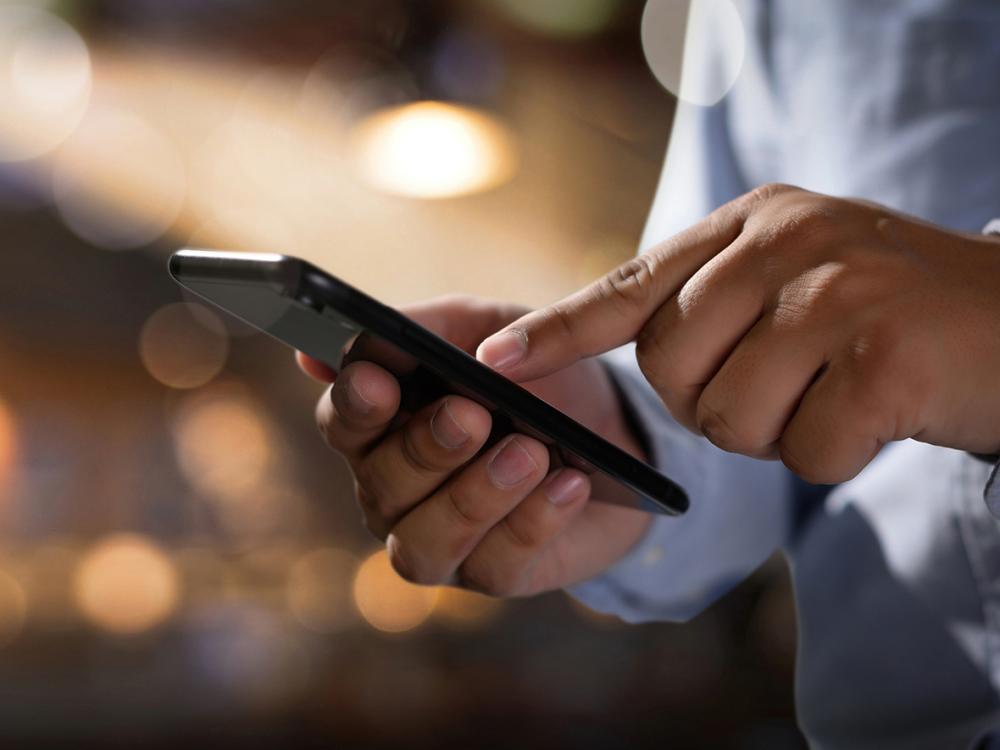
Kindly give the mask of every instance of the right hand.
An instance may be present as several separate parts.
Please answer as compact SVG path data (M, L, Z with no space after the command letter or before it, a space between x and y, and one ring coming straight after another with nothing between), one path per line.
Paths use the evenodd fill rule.
M452 584L498 596L529 595L590 579L622 557L639 541L653 519L645 513L589 500L590 485L585 473L567 467L550 472L547 446L525 435L511 434L477 457L490 432L491 414L476 402L457 395L445 396L397 424L400 388L395 376L372 362L354 361L339 373L299 353L299 363L309 375L333 384L316 408L319 426L329 445L346 457L356 477L357 495L369 531L386 543L391 564L404 579L424 585ZM608 375L597 360L589 359L523 386L631 454L641 456L641 448L628 430ZM407 315L471 354L483 339L528 312L522 308L465 297L446 297L404 309Z

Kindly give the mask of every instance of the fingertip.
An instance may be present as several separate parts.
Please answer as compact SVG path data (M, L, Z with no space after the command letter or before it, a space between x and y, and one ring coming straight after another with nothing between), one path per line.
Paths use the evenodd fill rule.
M474 401L460 396L448 396L443 401L446 405L449 414L470 437L475 442L481 444L488 437L492 427L492 417L490 413L485 407Z
M333 368L326 364L307 355L300 351L296 351L295 356L296 362L299 367L306 375L319 382L326 383L333 383L337 377L337 372Z
M516 443L527 456L533 465L531 473L534 477L533 483L537 485L542 482L548 472L551 461L551 456L548 446L537 439L520 433L514 433L509 439L500 442L504 445Z
M526 331L522 328L514 327L509 327L487 338L477 347L476 356L480 361L498 371L508 370L524 361L528 353L528 339Z
M576 502L581 502L589 497L591 488L589 477L581 471L567 467L558 470L548 477L543 487L546 498L555 506L566 506Z
M398 408L400 400L400 389L398 381L389 372L370 362L360 361L349 364L340 374L335 383L331 392L331 397L341 411L351 418L374 422L391 419Z

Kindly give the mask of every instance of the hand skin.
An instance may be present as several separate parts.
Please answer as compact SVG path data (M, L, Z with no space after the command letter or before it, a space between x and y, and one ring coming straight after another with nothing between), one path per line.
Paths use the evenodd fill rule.
M476 356L516 381L536 378L635 339L639 366L675 418L722 449L762 458L780 458L791 471L813 483L838 483L854 477L888 441L911 439L973 452L996 453L1000 445L1000 243L991 238L952 232L867 202L833 198L782 185L766 185L722 207L700 223L620 267L588 287L547 308L530 313L482 343Z
M369 531L386 543L391 564L404 579L420 584L452 584L498 596L529 595L570 585L594 576L624 555L641 537L652 520L647 514L602 503L589 502L589 481L584 473L566 468L548 472L549 454L543 443L523 435L509 435L478 457L492 426L489 411L474 402L456 395L446 396L397 424L400 391L394 375L370 361L348 363L340 373L299 353L299 365L314 378L333 384L316 407L318 424L329 445L346 457L356 477L357 496ZM616 395L604 368L595 360L581 359L563 370L524 384L529 390L639 458L641 449L626 427ZM526 309L465 297L448 297L403 309L412 318L470 353L488 335L523 315Z

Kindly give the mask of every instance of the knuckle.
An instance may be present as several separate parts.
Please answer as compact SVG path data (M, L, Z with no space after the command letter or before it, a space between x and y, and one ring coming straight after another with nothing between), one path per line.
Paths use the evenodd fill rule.
M676 375L678 369L671 366L669 355L662 342L663 336L662 330L658 326L648 325L640 331L636 339L635 356L637 364L644 377L662 397L671 392L681 385Z
M359 500L363 499L363 504L369 508L375 508L378 504L378 483L376 479L376 473L372 471L370 461L360 461L353 469Z
M424 566L422 566L416 561L412 552L402 541L398 535L390 534L386 541L386 552L391 566L399 577L411 583L423 585L433 585L441 582Z
M777 182L770 182L758 186L752 189L746 196L750 203L757 205L765 203L779 196L794 192L801 192L799 188L788 184Z
M473 528L478 528L492 520L485 503L476 502L479 494L471 490L461 482L446 488L445 493L451 514L460 527Z
M737 453L748 454L756 452L760 447L745 431L736 429L728 418L719 410L700 401L697 407L696 423L700 431L712 443L723 450Z
M801 323L816 318L828 319L851 311L856 306L855 297L852 291L851 273L841 262L829 261L821 264L804 274L784 283L777 296L775 311L776 322L783 324Z
M824 459L823 455L832 455L836 452L829 449L831 444L825 440L823 444L827 446L828 450L821 452L810 450L809 446L803 445L801 441L781 440L778 447L779 457L782 462L791 472L810 484L834 484L849 479L828 460Z
M431 474L436 475L454 468L454 464L448 461L447 457L439 456L435 445L431 443L430 429L420 429L424 425L418 425L417 421L411 419L403 429L400 444L400 450L406 466L413 472L419 475Z
M852 341L847 350L848 363L855 376L861 381L866 383L870 389L879 390L894 383L902 382L900 376L904 375L907 368L907 355L908 347L905 326L888 319L878 322Z
M814 484L824 484L828 473L819 461L804 455L801 446L789 440L782 440L779 444L779 457L782 462L791 472L807 482Z
M526 549L533 549L541 545L545 537L544 531L535 524L517 521L515 516L512 514L507 516L502 520L500 525L509 541L515 548Z
M516 594L519 576L513 570L477 556L469 557L459 568L458 575L462 587L474 591L496 597L508 597Z
M782 197L780 211L775 211L760 219L757 251L773 264L779 261L786 262L790 256L816 255L821 250L824 256L831 254L828 241L831 236L831 230L836 224L834 213L825 203L812 200L803 200L798 196Z
M577 339L577 328L576 319L571 310L567 309L563 303L558 303L538 312L538 324L535 328L544 329L554 329L555 337L571 343ZM530 333L524 332L525 336L529 339L529 346L531 337Z
M641 254L614 269L603 277L598 287L601 296L624 310L631 310L648 302L654 295L655 269L655 256L650 254Z
M391 506L391 494L386 486L385 476L384 472L372 470L371 462L363 461L354 469L359 501L366 515L378 520L383 525L389 524L393 519L387 509Z
M388 531L386 520L379 511L370 494L361 484L355 482L355 496L362 513L364 527L371 535L381 540L386 538Z

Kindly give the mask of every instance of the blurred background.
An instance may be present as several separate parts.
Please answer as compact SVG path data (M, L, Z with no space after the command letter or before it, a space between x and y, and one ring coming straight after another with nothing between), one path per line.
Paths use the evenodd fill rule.
M167 254L183 244L298 254L394 304L459 290L538 306L577 288L633 254L661 165L675 101L651 76L639 41L643 3L636 0L69 0L0 4L0 654L0 746L175 747L179 742L248 747L322 744L331 747L540 747L800 748L790 692L796 641L794 611L784 562L778 557L691 624L628 626L588 611L561 593L508 602L402 583L361 525L347 468L316 436L312 408L322 389L299 374L288 350L186 299L164 273Z

